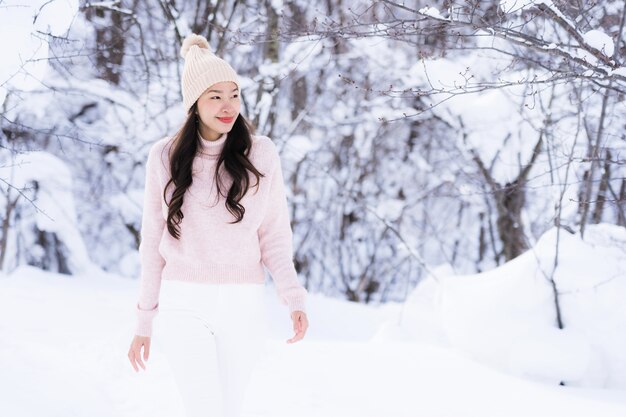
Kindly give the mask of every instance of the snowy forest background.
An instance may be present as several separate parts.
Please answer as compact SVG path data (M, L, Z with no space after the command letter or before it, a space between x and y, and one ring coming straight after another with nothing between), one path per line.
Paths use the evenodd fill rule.
M0 13L21 11L24 19L3 22L16 41L2 46L20 58L2 68L1 98L2 218L0 266L9 272L22 263L64 273L78 272L90 262L107 271L136 277L144 165L149 144L175 132L182 120L179 48L183 37L191 31L206 35L214 49L240 71L243 79L243 113L280 146L290 196L298 271L310 290L362 302L402 300L432 266L447 264L457 273L483 272L514 258L530 248L544 232L556 225L566 232L583 234L587 225L604 222L626 227L625 133L624 1L447 1L442 3L377 1L124 1L80 2L59 0L45 3L1 2Z
M407 302L405 331L442 337L488 361L510 361L507 366L559 382L577 381L592 386L626 387L626 310L623 301L626 290L626 63L625 5L623 0L368 1L328 0L203 1L197 0L46 1L0 0L3 62L0 66L0 270L8 275L26 265L61 274L92 277L113 274L136 279L140 268L138 254L145 161L151 143L176 131L184 118L180 88L182 39L191 31L206 36L214 50L236 68L242 79L243 112L262 134L272 137L281 152L294 233L295 261L300 277L311 293L368 304ZM515 327L505 314L485 332L476 334L476 324L491 321L494 312L515 308L526 324ZM504 356L495 355L492 335L504 330L513 332ZM531 337L545 345L519 344L522 330L542 328ZM547 329L577 329L587 336L554 336ZM451 276L443 302L438 284Z

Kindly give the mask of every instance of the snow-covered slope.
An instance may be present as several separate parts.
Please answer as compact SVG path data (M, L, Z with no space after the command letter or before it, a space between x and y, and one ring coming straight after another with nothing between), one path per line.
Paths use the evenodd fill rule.
M311 327L306 339L294 345L285 344L291 328L287 312L277 300L274 289L268 286L267 297L272 324L267 353L255 373L245 410L248 417L310 417L488 416L626 416L626 397L623 390L564 387L535 382L502 373L469 358L461 350L414 341L393 341L379 329L399 320L402 305L389 304L374 308L311 294L308 311ZM126 356L134 325L133 307L137 294L137 282L113 276L91 278L53 274L22 266L9 276L0 276L0 415L15 417L111 417L182 417L181 404L166 359L155 342L146 372L134 373ZM454 323L451 309L447 322ZM537 351L537 361L545 360Z
M563 381L566 385L626 388L626 283L626 229L616 226L601 224L588 227L584 239L561 230L558 248L558 267L554 270L557 236L556 228L542 236L533 249L501 267L481 274L462 276L441 274L420 284L408 300L400 328L412 339L452 345L470 353L476 359L515 374L555 384ZM556 285L563 325L561 331L557 326L554 294L550 280L552 276Z

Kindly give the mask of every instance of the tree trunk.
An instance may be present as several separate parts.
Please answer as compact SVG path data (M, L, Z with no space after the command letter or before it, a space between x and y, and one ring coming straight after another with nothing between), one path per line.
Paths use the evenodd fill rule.
M606 199L606 195L608 188L610 179L611 157L611 153L607 148L606 153L606 157L604 163L603 171L597 194L594 211L592 215L592 223L597 224L601 222Z
M2 221L2 236L0 242L0 271L4 271L4 264L8 242L9 229L10 225L10 221L11 217L19 199L19 195L13 200L11 200L11 188L9 187L7 191L6 202L4 217Z
M524 232L523 224L521 218L521 213L525 203L525 181L518 182L516 179L513 183L508 183L496 191L495 196L498 217L496 223L498 232L503 246L502 250L506 261L514 259L528 249Z
M119 85L120 79L120 68L125 55L126 35L129 26L126 19L124 19L125 14L115 9L95 6L89 6L85 12L86 17L93 25L96 37L95 42L96 68L100 78L105 80L115 85Z
M502 252L506 261L512 260L528 249L525 236L521 215L525 202L525 189L527 177L539 154L540 154L543 142L543 131L541 131L540 137L533 150L533 153L530 161L520 172L515 180L502 186L493 177L478 154L472 149L473 158L478 166L480 171L491 189L496 203L497 217L496 223L497 229L502 245Z
M292 79L291 86L292 96L291 119L295 121L306 107L308 100L308 87L306 75L297 75ZM287 6L290 13L290 22L293 22L289 25L288 29L290 33L298 33L304 31L307 25L305 13L295 1L292 0L287 2Z
M590 206L593 187L594 184L596 167L600 159L600 142L603 136L604 130L604 121L606 116L608 100L610 93L610 89L607 88L604 92L600 117L599 120L597 133L595 137L595 143L592 144L588 152L588 157L590 160L590 169L584 173L584 178L581 204L581 211L580 228L581 236L584 236L585 228L587 223ZM593 142L592 138L589 143Z

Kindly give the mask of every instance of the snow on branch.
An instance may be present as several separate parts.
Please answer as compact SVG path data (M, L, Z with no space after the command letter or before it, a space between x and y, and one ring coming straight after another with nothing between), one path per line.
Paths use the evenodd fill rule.
M442 11L432 7L425 7L418 10L391 0L381 0L382 3L392 8L411 13L420 18L436 22L439 28L446 30L454 29L458 34L458 28L465 28L475 31L468 36L476 36L486 32L511 44L543 54L555 55L563 58L569 62L574 63L586 70L570 74L576 77L603 79L608 78L621 82L626 82L626 68L620 66L613 57L616 48L612 38L598 28L581 33L572 20L566 16L550 0L501 0L500 7L507 14L513 14L517 12L535 10L541 13L541 17L553 22L576 42L573 46L557 40L547 40L539 35L524 32L516 28L525 26L504 25L505 20L500 23L474 17L474 12L454 16L453 11L454 3L447 11L448 16ZM424 31L424 27L402 25L405 31L399 36L394 37L399 40L403 40L402 35L411 36ZM562 72L558 63L546 69L556 72ZM395 18L405 23L412 20ZM387 21L387 25L394 25L394 21Z
M120 1L118 0L114 0L112 1L88 2L84 5L83 9L92 8L96 8L109 10L131 16L135 14L131 10L119 7Z
M563 14L559 12L555 12L555 8L543 2L536 4L537 8L548 15L579 43L580 46L589 52L595 57L606 65L611 67L615 67L615 62L609 57L613 55L614 46L611 39L605 34L598 30L591 31L594 32L587 36L580 34L568 19L564 18ZM602 46L600 48L596 47L603 44L596 42L601 39L606 45L607 37L611 47L607 46L604 52L601 50ZM598 32L603 36L597 36Z

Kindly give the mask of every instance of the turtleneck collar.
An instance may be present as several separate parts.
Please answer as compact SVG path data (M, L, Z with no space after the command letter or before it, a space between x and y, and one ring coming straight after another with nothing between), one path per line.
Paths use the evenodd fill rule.
M222 134L217 140L211 141L203 138L198 131L199 142L200 144L198 151L201 157L214 159L218 158L221 153L227 137L227 133Z

